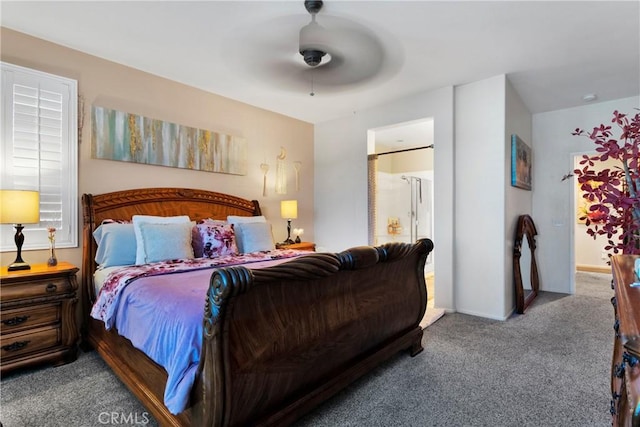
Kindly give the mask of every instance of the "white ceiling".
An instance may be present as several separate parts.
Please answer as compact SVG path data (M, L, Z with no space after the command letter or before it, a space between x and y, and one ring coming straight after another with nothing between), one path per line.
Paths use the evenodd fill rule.
M310 96L311 82L300 81L300 73L308 72L298 54L298 31L311 20L301 1L155 1L16 2L1 0L1 25L6 27L256 106L316 124L418 92L472 82L505 73L532 113L567 108L583 104L582 96L593 92L602 101L638 95L640 91L640 2L636 1L499 1L493 2L471 1L327 1L317 18L319 23L332 18L352 21L373 31L386 49L385 67L378 76L363 84L335 87L314 86L315 96Z
M374 153L384 153L391 152L403 149L410 149L414 148L427 147L434 144L434 123L433 118L427 118L414 121L396 124L381 128L371 129L374 135L375 147Z

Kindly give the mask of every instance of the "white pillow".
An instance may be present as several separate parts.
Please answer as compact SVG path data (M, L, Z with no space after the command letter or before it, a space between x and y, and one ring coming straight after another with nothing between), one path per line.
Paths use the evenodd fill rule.
M234 228L235 232L237 246L240 253L249 253L253 252L275 250L275 245L270 224L266 222L246 222L246 223L237 223Z
M243 223L249 223L260 222L264 223L267 222L265 216L235 216L231 215L227 217L227 222L234 225L236 224Z
M166 224L173 223L192 223L188 215L181 216L165 217L158 216L134 215L132 218L136 240L136 264L140 265L145 263L146 255L141 238L140 225L144 223Z
M141 235L141 240L145 255L144 263L149 263L177 259L190 259L194 258L194 253L191 242L192 230L195 222L187 223L166 223L162 224L152 223L141 223L139 227Z

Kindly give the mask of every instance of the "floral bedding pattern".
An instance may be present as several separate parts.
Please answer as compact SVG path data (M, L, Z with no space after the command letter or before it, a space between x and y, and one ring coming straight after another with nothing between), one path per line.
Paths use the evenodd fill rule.
M116 269L108 275L91 310L91 317L104 322L107 330L113 328L115 321L115 313L118 306L120 291L138 278L167 274L191 270L196 270L244 264L295 257L309 252L287 249L278 249L276 250L236 255L226 255L211 259L206 258L170 260L148 264L128 266Z

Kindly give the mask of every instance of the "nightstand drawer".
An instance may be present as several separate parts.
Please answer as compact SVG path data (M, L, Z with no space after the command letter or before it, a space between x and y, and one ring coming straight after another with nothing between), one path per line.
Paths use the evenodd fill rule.
M76 310L78 299L77 293L78 285L76 275L78 268L71 264L63 261L54 266L44 264L33 264L29 270L8 271L6 266L0 268L0 374L32 365L47 362L58 364L67 363L76 359L79 340L79 334L76 317Z
M4 360L17 357L21 355L36 352L39 350L48 349L61 343L61 336L59 327L46 327L34 330L24 331L26 332L12 334L0 337L0 357Z
M60 321L60 303L46 305L20 308L9 310L5 310L0 313L0 333L4 335L40 326L53 324Z
M56 277L58 278L52 278L19 282L20 283L5 284L2 288L2 303L6 303L13 300L26 299L43 296L50 296L67 293L74 291L68 279Z

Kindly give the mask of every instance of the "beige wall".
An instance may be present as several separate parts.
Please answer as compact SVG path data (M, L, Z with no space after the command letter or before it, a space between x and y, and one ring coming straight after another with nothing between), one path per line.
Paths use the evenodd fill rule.
M433 150L429 149L424 149L422 150L408 151L387 155L382 155L378 157L378 170L382 172L395 173L404 173L428 170L433 170Z
M293 221L293 227L305 229L304 240L313 241L313 152L313 125L210 93L38 39L4 28L0 28L2 61L78 80L78 92L84 99L84 122L79 149L79 196L85 193L97 194L118 190L145 187L187 187L217 191L259 201L264 214L273 222L275 239L280 242L286 238L286 221L279 217L279 201L287 199L298 199L298 219ZM91 134L90 109L92 104L186 125L244 137L248 142L248 175L239 176L95 159L91 158ZM282 146L287 150L288 176L288 195L276 195L274 191L275 179L275 160ZM57 250L58 259L71 261L80 267L82 240L80 233L80 248ZM29 251L22 254L28 263L46 262L47 251ZM267 197L262 197L262 172L259 165L264 162L270 164ZM300 191L296 192L292 161L301 161ZM15 259L15 252L0 253L1 265L7 265Z

